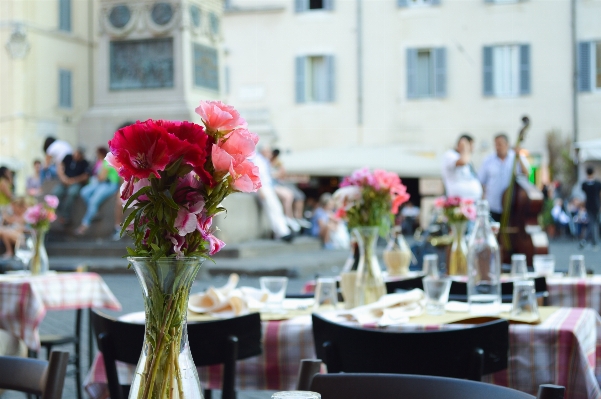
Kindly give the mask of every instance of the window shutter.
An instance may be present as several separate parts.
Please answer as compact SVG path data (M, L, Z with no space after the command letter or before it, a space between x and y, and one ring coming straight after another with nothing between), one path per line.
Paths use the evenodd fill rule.
M531 89L530 68L530 45L520 45L520 56L519 60L520 66L520 78L519 83L520 91L520 95L526 95L530 94Z
M493 3L496 1L494 0L484 0L485 3Z
M59 0L59 29L65 31L71 31L71 0Z
M440 5L441 1L442 0L430 0L430 4L433 5Z
M334 56L330 55L324 57L326 65L327 77L326 102L335 102L335 63Z
M334 8L334 0L323 0L323 9L328 10L333 10Z
M306 75L305 71L306 67L306 57L302 56L298 56L300 57L296 57L296 64L295 68L296 80L296 103L302 103L306 102L306 95L305 90L306 84L305 79L306 81Z
M406 61L407 65L407 98L417 98L417 56L418 52L417 49L407 49L406 55L407 59Z
M298 12L302 12L306 11L307 7L307 0L294 0L295 2L295 11Z
M408 0L397 0L397 6L400 7L408 7L409 3L408 5Z
M435 74L434 81L435 97L446 97L447 93L447 73L446 48L437 48L433 50L434 58L434 62Z
M67 70L59 70L59 106L63 108L72 108L72 91L71 72Z
M494 95L493 86L493 48L490 46L484 46L483 49L483 92L484 96L490 96Z
M578 91L583 92L591 92L591 42L579 42L578 45L578 56L577 54L578 62Z

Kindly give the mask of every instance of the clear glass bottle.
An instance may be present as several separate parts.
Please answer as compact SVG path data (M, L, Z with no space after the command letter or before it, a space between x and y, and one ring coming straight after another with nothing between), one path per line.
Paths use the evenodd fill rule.
M467 290L470 313L476 315L495 315L500 312L501 296L501 266L499 245L493 232L489 220L489 206L487 200L478 200L477 205L477 219L468 244L468 279Z
M402 234L401 226L396 226L392 231L388 242L386 248L383 253L383 259L388 272L388 276L402 276L408 274L410 265L412 258L412 253L410 248Z

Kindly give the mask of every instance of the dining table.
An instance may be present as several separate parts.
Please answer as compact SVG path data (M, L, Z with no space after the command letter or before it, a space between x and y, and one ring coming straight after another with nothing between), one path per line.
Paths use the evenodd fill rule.
M601 374L601 318L595 310L587 308L545 308L546 317L538 324L511 323L509 329L510 336L508 369L484 377L484 381L520 390L536 396L539 384L553 383L566 386L566 399L601 399L601 392L595 374ZM275 320L271 318L262 320L263 351L261 355L237 362L237 390L291 390L295 389L301 358L315 358L310 310L305 313ZM103 357L98 353L84 382L87 393L94 399L104 399L109 397ZM208 389L221 389L222 366L198 367L201 384ZM425 323L412 322L385 327L393 331L457 328L461 324L437 324L429 320ZM134 366L119 363L117 367L120 381L132 381ZM375 328L371 324L363 328ZM350 323L341 319L340 323ZM397 354L401 360L402 354Z
M70 272L60 273L50 272L45 274L32 276L26 273L4 274L0 276L0 328L4 329L21 338L30 350L35 351L40 350L40 342L39 327L48 310L56 310L87 309L95 307L118 311L121 310L121 305L99 274L88 272Z

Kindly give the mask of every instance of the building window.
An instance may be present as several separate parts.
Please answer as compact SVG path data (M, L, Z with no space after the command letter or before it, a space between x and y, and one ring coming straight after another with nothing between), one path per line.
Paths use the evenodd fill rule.
M519 2L524 0L485 0L485 2L489 3L506 4L518 3Z
M295 8L296 12L305 12L315 10L333 10L333 0L295 0Z
M59 30L70 32L71 30L71 0L59 0Z
M438 5L440 4L440 0L397 0L397 6L402 8L405 7L418 7L427 6Z
M194 59L194 82L195 86L211 89L217 91L219 90L218 54L216 49L199 44L194 43L193 47Z
M296 103L315 102L333 102L335 97L334 94L334 57L327 55L319 55L315 56L302 56L296 58Z
M69 70L59 69L59 108L72 108L72 72Z
M210 26L211 30L211 34L216 35L218 35L220 30L220 23L219 18L216 14L211 12L209 15Z
M446 97L446 48L436 48L434 49L407 49L407 98L423 98Z
M165 88L174 86L173 51L173 38L162 38L160 39L132 40L128 41L114 41L110 43L110 90L116 90L142 89L149 88Z
M578 87L580 92L587 92L595 90L601 90L601 41L597 42L580 42L578 46Z
M526 95L530 93L530 49L529 45L504 45L502 46L488 46L484 47L483 56L483 83L485 96L510 97L514 97L522 95Z

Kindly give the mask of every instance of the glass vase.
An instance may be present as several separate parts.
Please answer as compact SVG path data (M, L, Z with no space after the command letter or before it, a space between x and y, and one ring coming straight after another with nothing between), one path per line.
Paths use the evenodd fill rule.
M187 334L187 311L190 289L202 262L200 257L151 259L143 257L129 257L129 261L133 266L142 288L145 310L145 337L141 355L136 368L129 395L129 399L203 399L197 371L190 352Z
M378 301L386 292L386 290L376 252L376 246L378 238L379 226L370 226L368 227L355 227L359 247L360 255L355 285L355 306L360 306L369 304Z
M407 275L409 271L409 266L411 262L412 254L411 250L404 237L400 226L397 226L393 231L387 244L386 248L383 253L383 259L389 276L400 276Z
M45 246L45 239L46 231L40 230L36 230L34 236L35 237L32 257L30 263L30 271L31 275L39 275L47 273L49 269L49 261L47 253Z
M448 275L467 275L467 256L468 250L465 237L467 226L467 222L463 221L464 222L455 222L451 223L451 227L453 238L451 247L449 252L449 256L447 268Z

